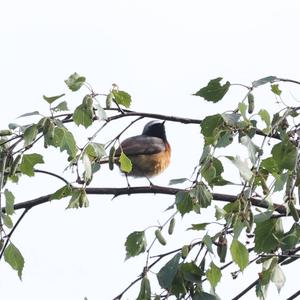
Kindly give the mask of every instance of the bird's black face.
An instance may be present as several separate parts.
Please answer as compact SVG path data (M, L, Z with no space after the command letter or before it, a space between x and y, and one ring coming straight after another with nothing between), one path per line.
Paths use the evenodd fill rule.
M156 137L163 139L165 142L166 140L166 134L165 129L164 122L159 122L161 121L153 120L155 121L151 121L145 125L144 129L142 134L144 135Z

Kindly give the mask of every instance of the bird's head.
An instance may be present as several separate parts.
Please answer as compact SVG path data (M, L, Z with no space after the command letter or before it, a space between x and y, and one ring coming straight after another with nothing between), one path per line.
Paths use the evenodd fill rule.
M144 127L142 134L147 136L151 136L160 138L164 140L165 141L167 140L166 136L165 127L164 125L165 121L162 122L157 120L153 120L153 121L148 122Z

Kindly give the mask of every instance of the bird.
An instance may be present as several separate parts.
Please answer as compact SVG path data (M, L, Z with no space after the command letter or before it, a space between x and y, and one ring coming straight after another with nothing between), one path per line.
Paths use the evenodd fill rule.
M116 150L115 155L118 159L122 152L129 158L132 164L132 170L124 175L136 177L145 177L148 179L163 172L167 168L170 163L171 153L171 147L167 140L166 133L164 125L165 121L162 122L157 120L154 120L147 123L144 127L141 135L138 135L130 137L121 142L120 146ZM118 160L117 163L119 166Z

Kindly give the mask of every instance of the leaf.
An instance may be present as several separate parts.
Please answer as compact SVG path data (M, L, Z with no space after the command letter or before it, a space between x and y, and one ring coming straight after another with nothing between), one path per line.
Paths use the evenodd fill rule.
M284 285L286 281L286 278L280 266L277 264L272 271L271 276L271 280L275 285L277 289L278 293L279 293L281 289Z
M85 171L84 173L85 181L89 181L92 177L92 167L91 162L88 155L85 152L82 157L82 161L84 166Z
M144 231L134 231L128 236L125 243L126 251L126 259L136 256L146 251L147 244Z
M213 288L214 290L215 288L219 282L222 276L221 270L212 262L211 261L210 268L206 271L206 275L208 280Z
M269 133L271 129L271 119L269 114L267 110L263 109L261 109L258 113L258 114L261 118L264 123L265 121L265 123L267 127L267 128L263 130L265 133Z
M265 77L260 79L256 81L254 81L253 80L252 85L254 88L265 84L268 83L272 83L278 80L278 78L274 76L267 76L269 77Z
M38 129L36 124L33 124L33 125L26 128L24 132L24 145L25 147L31 144L35 139L38 133Z
M185 280L195 283L199 283L201 282L202 272L200 268L193 262L188 262L190 263L185 263L181 265L181 271Z
M266 210L265 212L258 214L254 216L254 222L257 223L265 222L265 221L270 219L273 214L273 211L271 210Z
M139 294L136 300L151 300L151 291L150 282L147 276L148 275L145 275L142 280L141 282Z
M284 173L278 175L274 175L275 179L274 188L274 192L281 191L283 190L284 186L286 183L288 179L288 172Z
M199 183L198 182L195 188L194 188L190 191L190 195L196 199L200 206L200 207L205 208L211 205L211 200L212 202L213 197L211 193L208 189L206 185L202 182Z
M4 224L7 228L11 229L13 227L13 223L11 217L7 214L1 213L1 217Z
M279 85L277 84L272 84L271 87L271 91L275 94L279 96L280 96L282 92L279 88Z
M32 154L24 154L20 165L20 171L28 176L34 176L34 166L37 164L44 163L43 156L39 154L34 153Z
M226 124L230 126L237 126L239 120L241 116L240 114L236 113L223 113L222 116Z
M57 199L58 200L66 197L71 195L72 193L72 187L70 185L67 185L63 186L63 187L59 189L51 195L49 200L53 200Z
M71 91L74 91L72 92L79 90L84 83L86 79L85 77L81 76L75 72L66 79L65 82Z
M161 268L157 275L157 278L159 283L162 288L166 289L170 288L177 272L178 268L179 261L181 257L181 255L182 254L178 253L176 255Z
M177 210L181 213L181 216L193 210L193 202L192 198L188 192L180 191L176 194L176 198L175 201Z
M231 144L233 141L233 135L231 131L227 130L225 131L220 131L219 137L217 142L216 147L222 147L224 148Z
M60 103L56 106L50 109L55 112L64 111L68 111L69 109L67 105L67 103L68 102L64 101Z
M197 224L190 224L193 226L187 229L188 230L199 230L197 231L201 230L205 230L207 225L211 224L209 223L201 223Z
M131 97L127 92L119 90L113 90L112 93L117 104L121 105L127 108L129 108L131 104Z
M104 120L108 119L107 118L106 111L101 107L99 103L97 103L95 104L96 110L96 114L99 121Z
M255 162L256 163L257 156L255 155L261 150L258 146L254 144L249 136L242 136L240 140L242 145L243 145L248 149L248 153L250 160L254 166Z
M18 249L10 242L8 246L6 248L4 252L4 258L7 263L15 270L18 272L18 275L21 280L22 278L22 273L24 266L24 259L22 255Z
M131 172L132 168L132 164L130 159L126 156L126 154L122 151L120 156L119 159L120 165L120 169L124 172L128 173Z
M12 192L11 192L7 189L4 190L4 195L6 200L5 209L6 214L11 215L14 213L14 202L15 198Z
M278 220L276 219L269 219L267 220L262 222L256 223L256 227L254 231L255 237L255 250L257 253L264 252L270 252L276 250L279 244L279 241L276 235L277 231L277 224Z
M283 141L277 144L273 147L271 152L272 156L278 167L280 172L285 169L287 169L291 171L294 170L297 159L297 147L288 140Z
M241 176L245 181L250 181L253 175L252 171L251 170L248 165L247 161L245 159L243 162L239 156L237 156L234 158L227 156L226 156L238 169Z
M189 180L188 178L175 178L177 179L172 179L169 181L169 185L171 185L180 184L185 182Z
M202 88L197 92L194 95L202 97L207 101L211 101L215 103L221 100L228 91L230 86L230 82L228 81L223 85L220 84L222 77L217 78L209 81L209 82L207 86Z
M82 104L79 105L75 110L73 114L73 119L75 124L79 126L79 125L83 125L86 128L90 126L93 122L93 102L92 97L88 95L89 96L85 96L85 97Z
M247 106L244 102L240 102L239 104L238 102L238 108L245 122L246 121L248 120L248 119L246 115L247 107Z
M292 250L300 241L300 225L296 223L294 223L291 228L288 232L284 234L283 238L281 240L281 248L283 251Z
M106 153L104 144L97 143L93 142L92 142L86 147L85 152L90 158L92 160L99 160L104 156L106 156Z
M266 169L269 173L274 174L275 174L279 173L279 169L277 164L273 157L269 157L261 161L261 163L260 167Z
M206 247L209 252L212 253L213 253L212 244L213 244L212 242L212 238L208 235L206 234L202 239L202 241Z
M89 202L85 191L84 189L72 189L71 196L72 194L72 196L68 205L67 208L78 208L87 207L89 206Z
M236 239L233 239L233 240L230 247L231 255L233 260L239 267L242 272L248 265L249 263L249 253L246 247Z
M66 95L64 94L60 94L60 95L48 97L44 95L43 94L43 99L45 100L50 104L51 104L56 100Z
M73 134L65 128L56 127L54 130L53 141L49 144L54 146L55 147L59 147L62 153L65 149L71 158L75 157L77 152L77 148L75 140Z
M208 116L202 120L201 125L201 132L204 136L206 145L212 144L216 142L218 139L220 133L220 129L222 125L223 127L224 121L222 115L219 114Z
M39 115L41 114L37 111L33 111L33 112L26 113L19 116L17 118L27 117L28 116ZM15 124L16 125L17 125L18 128L19 126L20 125ZM8 128L13 129L15 128L10 128L10 127ZM10 125L12 125L11 123Z

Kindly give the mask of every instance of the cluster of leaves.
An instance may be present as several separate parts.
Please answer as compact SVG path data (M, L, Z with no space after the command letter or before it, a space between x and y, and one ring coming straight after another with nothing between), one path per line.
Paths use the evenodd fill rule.
M242 86L247 89L246 94L233 110L208 116L199 121L204 142L204 146L192 179L183 178L171 180L171 184L187 184L186 188L177 192L173 204L168 210L174 212L163 225L156 226L148 228L154 241L148 247L146 230L135 231L128 235L125 243L126 260L144 253L148 256L140 278L141 284L137 300L164 299L173 296L179 299L217 299L216 288L226 267L233 261L239 270L231 275L234 279L254 261L262 266L255 289L258 296L264 299L269 282L274 282L279 291L286 280L280 266L293 262L299 247L300 237L299 212L297 208L300 180L298 129L297 120L299 107L286 107L282 101L281 111L272 115L265 109L256 110L255 89L263 85L269 85L272 94L280 100L281 90L278 83L285 80L271 76L253 82L251 86ZM11 241L11 235L26 212L14 223L12 217L14 213L14 195L6 186L8 180L16 183L21 175L32 177L41 170L36 169L36 165L43 164L46 159L39 153L32 152L32 147L41 140L45 148L54 147L67 154L66 165L75 169L76 178L72 184L63 178L66 184L51 195L50 200L70 197L68 208L88 207L89 203L86 190L104 158L108 160L111 170L115 161L116 145L122 132L107 143L95 143L95 138L99 133L113 118L107 116L107 111L114 105L119 116L126 116L131 103L131 96L114 85L108 94L96 94L83 77L74 72L65 82L71 92L78 92L84 85L90 92L84 96L81 103L70 113L67 101L61 101L65 94L43 98L49 106L49 116L43 116L36 111L22 115L21 117L38 116L37 122L24 125L9 124L8 128L0 131L0 183L1 193L5 198L5 206L0 197L0 254L18 273L21 278L25 260L18 249ZM223 207L214 206L215 213L210 222L193 224L187 229L197 233L197 241L182 245L179 248L160 255L150 264L149 252L156 241L164 247L167 243L164 230L167 226L168 238L174 233L176 215L199 214L212 205L215 198L214 189L229 186L233 184L241 187L234 201L229 201L224 194L224 201L230 202ZM194 94L212 103L220 102L234 85L229 82L222 84L222 78L215 78ZM85 145L79 147L75 135L66 125L72 122L87 129L97 122L98 128L92 137L88 138ZM218 151L234 144L240 144L248 150L248 157L244 160L237 154L218 156ZM155 273L156 280L161 287L161 291L152 292L149 271L156 267L159 261L170 255L174 256ZM233 164L240 174L239 182L226 179L225 160ZM123 172L130 172L132 167L130 159L121 151L118 162ZM282 218L288 216L292 221L288 230L284 230ZM272 196L279 191L282 201L273 205ZM209 281L211 288L210 292L205 292L203 281ZM255 210L253 200L265 209ZM98 96L105 96L105 103L101 105ZM116 299L121 299L126 290Z
M170 251L167 255L175 252L175 256L168 261L156 274L156 278L162 289L161 293L156 295L154 299L165 299L172 295L179 299L217 299L215 288L221 279L223 270L231 258L241 272L254 261L262 267L256 286L257 297L265 298L268 285L272 281L280 292L286 278L280 266L293 262L295 258L286 259L289 255L293 256L299 249L300 237L299 212L295 206L299 198L300 170L298 155L299 150L297 117L299 108L284 106L280 112L271 116L265 108L255 112L254 89L265 84L270 84L272 94L280 98L279 78L272 76L253 82L247 89L246 95L233 111L207 116L201 121L201 133L205 141L196 176L188 190L177 192L174 205L175 213L180 213L182 217L191 212L198 213L212 204L214 187L228 186L234 183L223 178L224 169L222 159L229 160L239 171L241 189L234 202L228 203L222 208L215 206L215 218L223 228L216 231L212 223L193 224L188 230L205 231L200 242L184 245L176 251ZM216 78L194 94L214 103L221 101L232 85L228 81L224 84L221 83L222 78ZM127 258L148 251L145 231L138 231L129 235L126 242ZM238 155L217 157L218 149L225 148L234 143L241 144L248 149L248 158L243 160ZM138 299L151 299L151 286L146 272L144 272ZM255 211L252 204L254 198L265 204L266 210ZM284 231L282 221L283 216L291 216L293 219L288 230ZM275 192L281 192L282 203L273 204L271 199ZM203 283L207 279L211 286L210 295L203 290ZM186 178L171 180L173 184L186 182ZM155 234L156 239L164 246L165 240ZM283 208L284 214L277 213L278 204ZM250 252L255 252L254 260L250 260ZM248 245L252 243L254 247L246 247L246 238ZM233 279L237 277L239 272L234 272ZM198 248L195 256L191 250ZM256 145L255 141L260 141L260 146ZM294 126L288 124L289 118ZM272 144L271 150L266 149ZM161 235L163 225L159 230ZM215 256L208 256L209 252ZM148 264L145 269L150 269Z
M7 129L0 130L0 187L6 201L2 206L0 197L0 259L4 254L4 259L16 270L21 279L24 263L24 257L11 241L10 237L15 228L12 218L14 211L14 202L15 198L12 192L5 188L8 181L17 182L22 175L33 177L37 171L36 166L45 162L43 156L39 153L29 153L37 142L42 141L45 148L52 146L67 154L67 163L70 168L76 168L77 177L76 181L79 185L75 186L68 183L53 194L49 200L60 199L70 196L69 208L87 207L89 203L85 189L92 179L94 173L100 169L100 161L106 154L105 145L89 139L83 147L79 147L73 134L67 127L67 123L74 122L77 126L81 125L87 128L97 121L108 123L105 108L110 108L114 102L121 111L120 105L128 109L131 103L131 98L129 94L118 89L115 84L106 96L105 105L101 106L96 94L91 90L84 77L74 72L65 82L69 89L74 92L79 90L84 84L89 90L89 94L84 96L81 104L77 106L73 112L69 112L67 101L57 102L67 95L63 93L56 96L42 96L49 106L49 116L43 116L37 111L23 114L18 118L33 117L39 118L37 122L24 125L10 123ZM127 158L122 152L121 164L124 169L130 171L128 165ZM80 175L80 165L84 166L83 171ZM11 230L9 234L5 233L6 229Z

